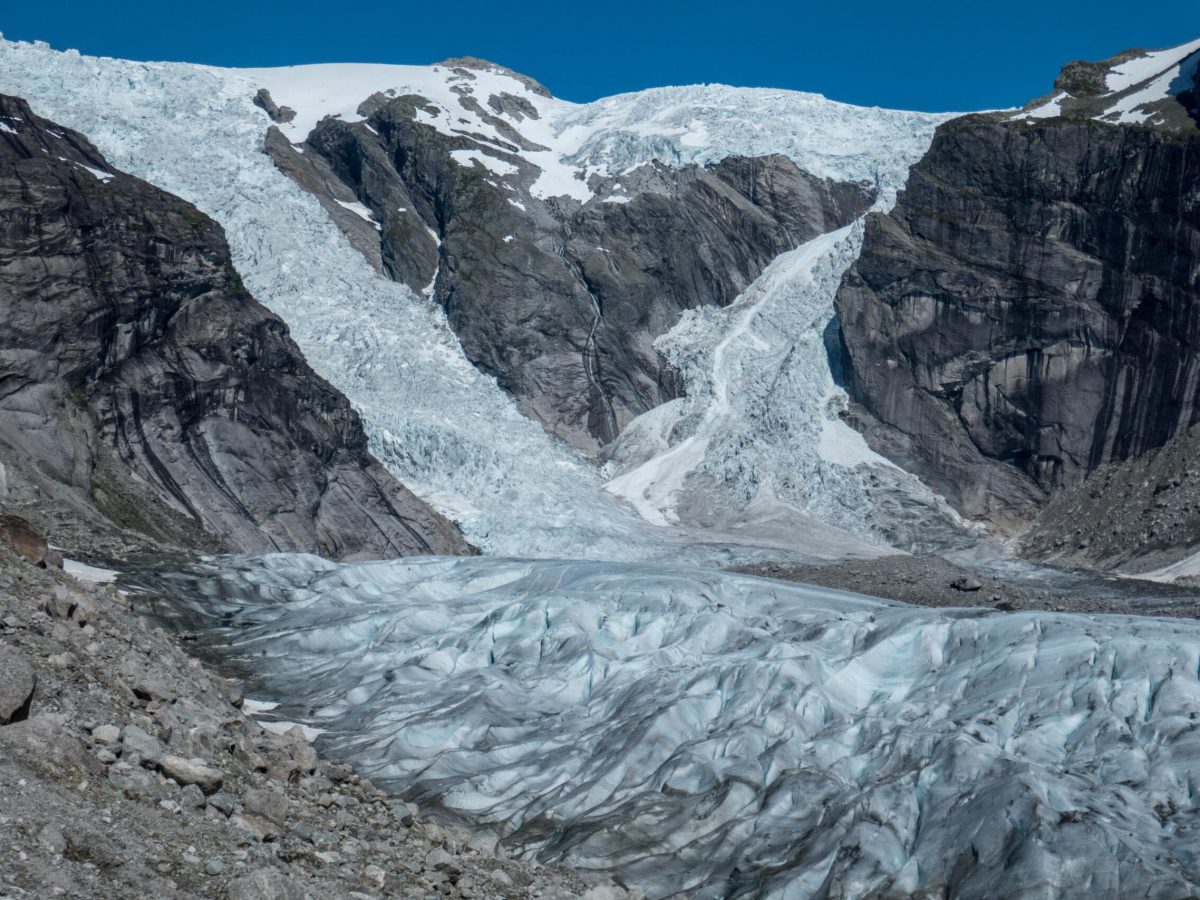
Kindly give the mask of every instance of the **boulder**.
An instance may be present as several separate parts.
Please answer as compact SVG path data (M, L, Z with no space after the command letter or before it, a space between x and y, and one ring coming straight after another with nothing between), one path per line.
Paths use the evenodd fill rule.
M51 779L71 779L102 774L105 768L84 746L81 741L55 721L46 717L35 716L0 727L0 758L9 757L23 762L32 769Z
M37 679L29 660L20 652L10 647L0 646L0 725L25 720L29 714Z
M159 740L136 725L127 725L122 731L122 755L127 757L133 754L137 754L143 762L152 765L158 763L164 754L163 746Z
M223 774L220 770L210 767L204 760L197 758L187 759L174 755L168 754L163 756L159 763L159 767L164 774L172 778L181 785L194 784L207 794L211 794L220 788L223 781Z
M250 789L243 795L243 805L246 812L253 815L281 825L286 820L288 811L288 800L285 794L279 791L268 789Z
M47 541L29 522L19 516L3 515L0 518L0 540L7 544L29 562L40 567L46 567L46 558L49 548Z
M235 879L228 884L226 895L229 900L305 900L305 892L298 884L275 868L261 868Z
M91 734L96 740L102 743L111 745L119 742L121 737L121 730L116 726L109 724L100 725L92 729Z

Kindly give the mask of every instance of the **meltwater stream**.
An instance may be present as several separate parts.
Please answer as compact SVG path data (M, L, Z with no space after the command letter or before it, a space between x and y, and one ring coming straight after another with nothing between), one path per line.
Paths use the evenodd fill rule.
M654 897L974 896L1195 896L1200 877L1196 784L1200 777L1200 623L1174 619L917 608L840 592L697 569L606 563L439 557L341 566L301 554L220 560L141 585L148 612L197 635L200 648L243 676L250 695L281 704L272 715L324 729L319 742L401 796L504 831L509 851L614 872Z

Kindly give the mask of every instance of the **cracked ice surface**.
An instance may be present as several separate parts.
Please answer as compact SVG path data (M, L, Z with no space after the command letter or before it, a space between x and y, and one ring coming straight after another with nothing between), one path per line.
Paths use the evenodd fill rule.
M351 116L357 95L385 89L426 91L447 108L462 76L436 67L343 66L247 71L93 58L36 45L0 41L0 89L29 99L36 112L87 134L112 163L192 202L224 225L238 270L255 297L282 317L312 366L348 396L363 417L373 452L410 488L459 523L470 540L489 552L506 555L622 559L679 558L728 560L754 546L821 557L879 553L879 538L889 535L853 512L862 508L857 476L829 468L808 487L804 504L785 496L789 527L780 527L772 505L751 530L743 522L719 523L712 532L658 527L604 490L602 473L520 414L505 393L468 363L439 309L403 286L379 277L350 245L316 201L276 169L261 149L268 118L250 100L265 78L282 101L300 104L307 123L325 112ZM554 184L582 185L570 173L606 171L655 159L674 164L711 161L735 153L786 153L818 174L874 180L889 195L927 144L940 116L849 107L809 94L710 87L651 90L582 106L531 95L543 118L514 123L551 147L532 156ZM805 441L823 433L830 411L812 402L779 412ZM715 431L709 461L736 458L736 421L747 421L740 391L730 396L737 417ZM829 377L823 349L808 330L793 337L806 362L796 370ZM478 90L526 90L511 78L494 72L474 76ZM846 530L818 521L830 509ZM445 109L431 127L452 128ZM796 528L798 506L815 514ZM833 290L820 295L828 311Z
M818 94L765 88L740 88L723 85L692 85L657 88L605 98L559 114L560 141L571 161L600 172L619 172L655 159L667 165L706 164L731 156L785 155L811 174L836 180L869 181L879 187L883 201L890 205L912 166L927 150L936 126L955 114L934 114L853 106L832 101Z
M157 613L201 635L209 650L249 672L251 694L281 703L270 715L324 729L324 746L406 796L506 830L509 849L585 867L616 870L657 897L685 891L696 897L931 896L1195 896L1199 873L1195 787L1200 775L1200 623L1182 620L918 608L832 591L701 570L657 566L488 559L428 559L338 566L306 555L223 561L221 569L173 578Z
M691 309L654 345L677 368L686 386L685 396L644 413L629 424L612 449L614 476L605 489L628 500L647 521L660 525L691 524L795 532L803 529L805 520L826 523L866 539L883 534L894 545L927 549L964 542L966 530L958 515L918 480L871 451L862 436L838 417L847 404L846 394L833 382L824 337L833 316L833 299L843 273L860 252L864 225L860 222L814 239L778 257L740 297L726 308Z

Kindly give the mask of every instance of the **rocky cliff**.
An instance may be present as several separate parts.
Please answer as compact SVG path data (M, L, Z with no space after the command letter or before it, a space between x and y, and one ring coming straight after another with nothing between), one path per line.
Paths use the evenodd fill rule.
M545 171L531 160L548 150L520 129L537 121L540 112L524 95L488 92L481 79L500 68L478 60L448 61L457 109L445 110L423 96L375 94L360 106L361 122L326 117L296 146L276 128L267 137L267 148L279 166L318 197L354 244L382 271L441 304L469 359L518 399L524 411L579 448L592 452L611 442L632 418L680 394L677 375L651 344L689 308L727 305L780 253L851 222L867 209L875 197L874 186L812 177L784 156L732 157L707 166L644 164L616 175L591 175L586 183L559 185L560 195L532 188ZM439 115L479 117L499 138L436 126ZM287 115L266 94L260 102L281 123Z
M863 428L874 448L923 477L963 512L1002 523L1021 521L1052 492L1078 484L1097 467L1159 447L1200 419L1200 131L1195 127L1194 77L1200 46L1169 55L1132 51L1104 63L1068 65L1053 97L1018 114L961 117L940 126L926 156L914 167L892 213L870 216L862 255L845 276L836 301L849 389L861 407Z
M0 96L0 293L5 311L0 326L0 450L7 473L6 499L60 540L70 541L69 526L119 533L163 545L234 551L302 550L339 558L470 552L457 530L396 482L370 455L358 417L347 401L308 367L282 321L249 297L233 267L221 228L189 204L115 169L82 136L37 117L21 99Z

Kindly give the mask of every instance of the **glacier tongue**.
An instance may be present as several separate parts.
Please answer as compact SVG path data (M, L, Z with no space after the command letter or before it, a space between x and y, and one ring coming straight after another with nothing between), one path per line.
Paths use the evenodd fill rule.
M476 71L471 79L438 67L344 66L251 71L91 58L38 45L0 41L0 90L23 96L40 112L88 135L114 164L195 203L225 227L237 267L254 296L284 318L312 366L348 396L364 419L373 452L414 491L460 523L469 539L490 553L542 557L735 559L758 553L809 558L881 553L880 539L893 533L862 515L862 473L817 461L813 440L829 451L830 414L813 392L754 390L773 370L753 370L759 357L775 367L779 351L793 352L787 377L829 381L824 349L817 338L833 298L830 289L769 329L760 313L752 333L771 342L770 352L757 353L755 340L729 341L730 391L725 400L735 416L702 436L709 443L702 468L718 479L730 476L734 462L750 464L766 485L745 517L727 522L691 516L699 528L665 527L640 515L604 490L604 475L520 414L503 391L469 364L439 309L401 285L379 277L336 228L315 200L279 171L261 150L268 119L251 101L257 88L269 82L278 102L303 106L297 129L326 113L352 115L355 95L386 89L424 91L438 99L434 128L460 128L446 111L460 89L522 93L541 113L516 123L546 150L531 151L551 182L582 185L573 173L614 171L653 160L676 164L711 161L736 153L786 153L818 174L872 180L891 196L943 117L846 106L809 94L709 86L646 91L579 106L528 92L522 83L498 71ZM754 434L773 437L753 460L739 449L736 426L762 419L762 411L746 406L777 401L781 428L761 427ZM744 501L746 481L742 472L720 497ZM851 257L845 239L824 244L843 267ZM802 459L806 485L786 485L786 469ZM699 319L681 324L678 336L701 328ZM808 442L796 455L783 438ZM903 521L918 507L899 505L897 515ZM823 262L824 284L840 274ZM491 127L476 115L470 128ZM715 326L729 317L713 311Z
M1200 878L1195 785L1200 775L1200 624L1180 620L915 608L832 591L706 571L657 566L478 559L428 559L339 566L308 556L281 555L220 562L207 571L175 576L153 609L164 618L200 634L207 650L248 673L252 694L281 704L264 715L324 729L320 742L404 795L507 830L507 846L541 858L618 871L656 897L969 896L1118 896L1191 897Z
M692 309L654 345L678 369L685 384L685 397L645 413L627 426L610 452L612 477L605 489L628 500L649 523L723 528L747 533L800 533L817 521L867 540L884 536L892 545L929 551L965 543L972 532L950 507L915 478L872 452L860 435L838 417L847 404L846 394L833 382L825 340L833 315L833 299L844 271L860 253L864 224L860 221L780 255L738 299L727 307Z

